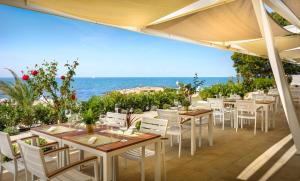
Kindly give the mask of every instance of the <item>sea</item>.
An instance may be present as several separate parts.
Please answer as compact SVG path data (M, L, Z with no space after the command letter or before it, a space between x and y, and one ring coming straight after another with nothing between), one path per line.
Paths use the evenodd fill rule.
M87 78L79 77L74 79L74 81L72 84L73 89L76 90L76 94L78 99L82 101L88 100L91 96L98 95L103 95L106 93L116 90L133 88L138 87L152 86L153 87L165 87L176 88L176 81L187 83L191 83L193 81L193 77L103 77ZM233 77L199 77L199 79L205 81L203 87L210 86L217 83L224 83ZM0 78L0 80L8 81L13 83L13 78ZM4 96L0 91L0 98L5 98L5 94Z

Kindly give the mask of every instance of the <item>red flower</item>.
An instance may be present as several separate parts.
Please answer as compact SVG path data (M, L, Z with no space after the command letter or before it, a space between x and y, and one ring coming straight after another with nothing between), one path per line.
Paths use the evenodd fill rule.
M60 77L63 81L65 78L65 76L63 75Z
M31 73L34 77L35 76L38 74L38 71L36 70L32 70Z
M26 80L25 81L29 80L29 75L25 74L22 76L22 80Z
M71 100L75 100L76 99L76 95L74 94L73 93L70 97Z

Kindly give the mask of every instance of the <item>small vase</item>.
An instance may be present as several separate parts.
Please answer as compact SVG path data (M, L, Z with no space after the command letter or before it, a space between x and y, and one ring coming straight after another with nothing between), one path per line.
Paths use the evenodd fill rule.
M86 129L88 134L89 133L90 134L94 132L94 125L92 124L86 124Z

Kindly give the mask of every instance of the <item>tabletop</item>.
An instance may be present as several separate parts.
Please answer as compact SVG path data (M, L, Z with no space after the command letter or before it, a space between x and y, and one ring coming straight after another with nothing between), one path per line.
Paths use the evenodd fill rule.
M196 109L198 110L184 111L180 111L179 114L183 116L199 116L199 115L208 113L213 112L212 110L208 109Z
M93 133L88 134L84 128L80 129L74 128L76 127L71 127L67 125L62 124L60 125L55 125L32 128L32 130L51 136L55 137L72 142L95 149L105 152L109 152L129 146L153 139L161 137L160 135L153 134L147 133L143 133L137 132L133 134L119 134L117 131L113 132L106 130L118 130L118 128L107 126L102 125L95 128ZM88 141L92 137L97 137L98 143L89 144ZM52 127L56 127L56 129L61 130L56 132L52 133L48 131ZM122 143L121 141L124 137L127 141Z

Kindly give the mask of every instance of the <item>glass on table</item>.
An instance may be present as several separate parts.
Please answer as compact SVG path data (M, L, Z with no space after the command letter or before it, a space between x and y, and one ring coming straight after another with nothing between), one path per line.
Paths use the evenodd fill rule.
M123 127L120 127L121 132L122 130L123 136L122 140L119 141L121 142L125 142L128 140L126 139L125 138L125 131L127 131L127 127L125 126L121 126Z

